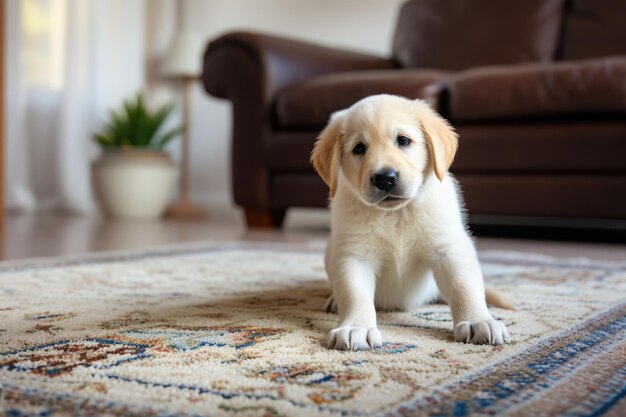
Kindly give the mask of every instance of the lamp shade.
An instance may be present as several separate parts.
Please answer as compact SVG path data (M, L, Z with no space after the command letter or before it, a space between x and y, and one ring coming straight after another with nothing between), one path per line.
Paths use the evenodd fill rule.
M201 70L201 59L204 40L199 34L188 32L179 32L175 37L171 44L169 49L163 60L160 70L161 75L171 77L183 77L188 76L193 77L199 75Z

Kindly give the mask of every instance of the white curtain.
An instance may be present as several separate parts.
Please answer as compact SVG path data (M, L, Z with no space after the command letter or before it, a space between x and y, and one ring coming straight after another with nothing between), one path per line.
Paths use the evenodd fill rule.
M90 164L98 151L91 139L92 133L100 127L109 109L120 104L123 99L149 86L150 71L146 71L145 63L153 60L151 55L164 49L167 42L153 26L163 24L172 32L173 1L125 0L6 0L6 7L6 136L6 209L28 211L50 209L60 209L78 213L90 213L95 207L91 191ZM146 36L160 37L156 42Z

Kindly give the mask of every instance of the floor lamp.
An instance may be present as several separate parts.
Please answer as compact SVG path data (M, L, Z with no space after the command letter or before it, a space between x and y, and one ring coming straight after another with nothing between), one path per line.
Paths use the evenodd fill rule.
M190 108L189 103L190 89L193 82L199 77L201 66L202 41L200 37L190 33L183 33L177 35L163 62L160 72L165 77L181 80L183 85L182 140L180 186L178 200L166 210L165 217L187 220L199 220L206 219L207 213L204 208L192 202L189 197L189 169L190 165L189 156L189 116Z

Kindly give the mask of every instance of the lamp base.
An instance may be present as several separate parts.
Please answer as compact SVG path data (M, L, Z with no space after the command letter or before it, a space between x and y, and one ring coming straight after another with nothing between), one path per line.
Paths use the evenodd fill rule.
M168 207L165 213L165 218L177 219L184 220L196 220L194 221L206 220L208 216L206 209L188 200L180 200Z

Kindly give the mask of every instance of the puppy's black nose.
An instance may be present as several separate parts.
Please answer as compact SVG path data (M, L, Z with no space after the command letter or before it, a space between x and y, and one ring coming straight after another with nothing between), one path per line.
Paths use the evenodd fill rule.
M395 171L387 169L376 173L371 177L371 181L374 186L379 189L383 191L387 192L392 189L395 185L397 181L399 173Z

